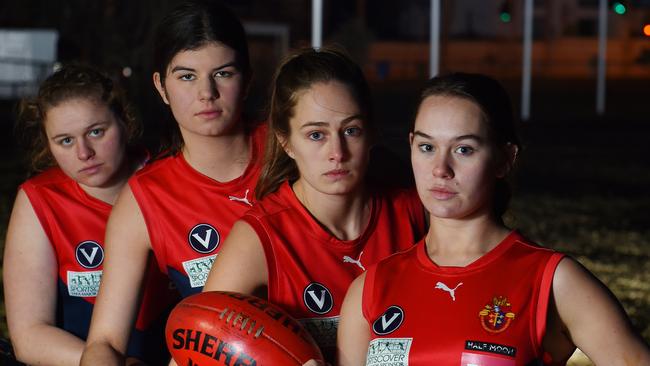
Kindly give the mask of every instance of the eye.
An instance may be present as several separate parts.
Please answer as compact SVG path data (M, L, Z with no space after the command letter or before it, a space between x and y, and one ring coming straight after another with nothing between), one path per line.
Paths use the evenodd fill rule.
M184 81L191 81L196 79L195 75L191 74L182 74L184 75L180 75L178 79Z
M344 134L348 136L360 136L362 133L362 129L358 127L349 127L344 130Z
M309 132L308 137L309 139L315 141L319 141L323 139L324 138L324 134L322 132L316 131L314 131L310 133Z
M88 132L88 135L92 137L100 137L104 135L104 129L96 128L97 129L93 129Z
M470 155L475 152L474 148L473 148L469 146L460 146L456 148L455 152L462 155Z
M65 147L66 146L68 146L72 144L73 140L71 137L67 137L60 139L58 142L58 144Z
M222 70L214 73L213 77L216 78L228 78L234 75L234 72L223 70Z
M435 151L433 145L425 143L422 143L418 145L418 149L422 152L426 153Z

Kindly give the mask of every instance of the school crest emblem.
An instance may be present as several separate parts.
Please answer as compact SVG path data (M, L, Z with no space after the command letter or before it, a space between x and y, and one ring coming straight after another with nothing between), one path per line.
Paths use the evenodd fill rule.
M486 304L484 308L479 313L479 317L483 328L490 333L500 333L504 331L508 328L515 317L515 313L512 312L511 305L507 298L503 296L499 296L493 298L491 303Z

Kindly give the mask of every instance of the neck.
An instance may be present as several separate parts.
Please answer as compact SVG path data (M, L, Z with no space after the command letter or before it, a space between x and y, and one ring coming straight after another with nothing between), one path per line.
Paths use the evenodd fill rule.
M365 190L361 189L352 193L341 195L326 194L319 192L305 184L302 179L298 179L294 184L292 188L296 196L301 203L318 222L329 232L339 240L352 240L358 238L363 232L367 226L370 218L370 200L366 195Z
M235 133L219 136L191 136L191 138L185 138L185 143L182 150L183 156L190 166L199 172L219 182L226 182L234 179L242 175L248 165L251 158L251 148L249 138L242 129Z
M511 231L501 223L488 215L461 220L455 219L444 219L431 216L430 225L426 238L427 254L437 264L443 266L455 266L464 267L478 259L498 245Z
M108 187L91 187L85 186L80 184L81 188L89 195L93 197L109 204L113 206L121 190L126 183L128 179L126 179L116 184L112 185Z

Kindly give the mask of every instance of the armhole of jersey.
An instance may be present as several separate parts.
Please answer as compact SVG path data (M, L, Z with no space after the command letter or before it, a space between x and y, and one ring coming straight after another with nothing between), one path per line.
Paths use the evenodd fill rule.
M372 303L374 302L373 296L374 284L377 265L373 265L366 271L362 291L362 299L361 303L362 309L362 313L368 324L372 324L370 311L371 312Z
M25 194L38 220L50 243L52 243L52 232L51 227L46 214L45 214L41 197L40 196L33 185L25 181L20 187ZM55 252L57 249L55 246Z
M133 331L146 331L151 327L154 322L159 322L163 316L166 318L171 310L180 300L180 296L178 292L170 288L171 282L170 278L159 270L160 267L153 253L150 253L147 261L145 273L140 292L140 302L135 322L133 326Z
M534 329L536 330L535 339L537 350L541 349L543 338L546 332L546 326L548 307L552 288L554 273L561 259L562 259L566 256L562 253L553 253L546 264L542 274L541 282L537 304L535 318L535 325Z
M262 245L267 265L268 290L268 298L270 302L279 298L279 294L276 293L278 288L277 284L278 278L275 257L269 234L264 226L256 216L245 214L240 219L250 225L257 235Z
M164 246L159 245L158 237L156 235L157 230L154 230L153 218L150 217L144 208L147 198L142 189L136 177L134 176L128 180L128 185L130 188L135 201L138 206L145 223L145 227L149 238L149 243L159 269L164 274L168 275L168 269L166 268L167 260L167 254Z

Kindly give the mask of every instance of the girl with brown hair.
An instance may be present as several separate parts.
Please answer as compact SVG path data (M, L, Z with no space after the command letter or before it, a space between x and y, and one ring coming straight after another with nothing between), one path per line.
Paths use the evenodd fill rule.
M4 258L3 279L8 325L17 359L28 364L57 365L78 365L89 329L91 314L100 283L104 257L104 233L109 214L119 192L133 172L144 164L145 154L134 146L139 129L137 121L132 117L120 92L109 78L92 68L76 65L66 65L43 82L36 97L22 101L16 128L30 153L31 170L35 175L21 185L13 209L8 229ZM129 348L129 355L151 362L157 360L164 342L162 328L165 318L163 311L173 295L169 292L167 282L155 265L150 265L145 299L157 298L154 303L144 302ZM154 320L159 319L157 333Z
M274 80L270 116L270 133L261 177L256 188L258 203L236 223L212 269L204 290L226 290L266 296L271 302L279 305L301 321L312 334L330 361L335 358L336 331L341 302L349 283L369 265L397 251L408 247L420 238L425 228L423 209L412 190L379 191L366 183L365 176L371 147L375 133L372 119L369 88L359 67L340 51L323 48L303 50L290 57L280 67Z

